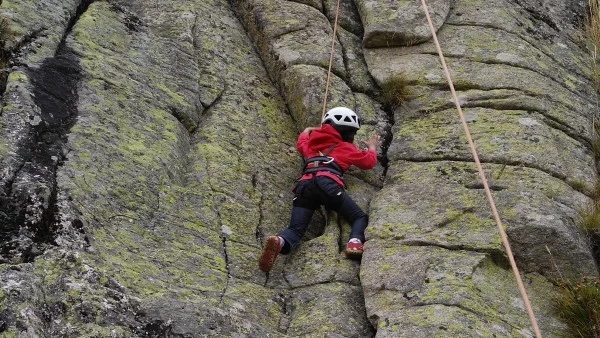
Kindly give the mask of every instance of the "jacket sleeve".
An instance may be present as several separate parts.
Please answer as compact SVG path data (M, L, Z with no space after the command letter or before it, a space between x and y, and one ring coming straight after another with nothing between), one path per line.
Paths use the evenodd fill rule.
M303 131L299 136L297 140L296 148L300 154L304 157L307 157L308 149L309 132Z
M348 159L351 165L354 165L359 168L364 170L371 169L375 167L377 163L377 155L375 150L368 150L364 151L360 150L354 145L354 151L348 155Z

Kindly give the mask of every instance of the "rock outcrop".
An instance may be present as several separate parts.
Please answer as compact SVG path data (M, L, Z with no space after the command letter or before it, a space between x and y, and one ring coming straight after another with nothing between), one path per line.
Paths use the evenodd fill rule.
M365 254L360 264L343 258L350 226L329 210L319 210L300 249L279 259L273 271L266 275L256 267L264 238L288 225L293 186L302 162L295 150L296 136L303 128L320 124L337 4L335 0L156 0L64 1L4 0L0 4L6 72L0 117L0 336L46 337L325 337L532 336L531 327L454 107L419 1L342 0L326 106L345 105L358 111L364 124L356 140L359 144L375 132L384 138L378 167L369 173L351 169L347 178L352 196L370 216ZM576 226L579 210L590 202L597 175L591 137L597 97L591 78L590 57L577 33L586 10L582 1L495 0L489 1L437 0L430 3L434 22L470 127L544 337L560 336L567 328L552 307L557 279L597 275L597 266L586 238ZM391 110L379 98L379 87L393 75L404 73L415 95L409 104Z

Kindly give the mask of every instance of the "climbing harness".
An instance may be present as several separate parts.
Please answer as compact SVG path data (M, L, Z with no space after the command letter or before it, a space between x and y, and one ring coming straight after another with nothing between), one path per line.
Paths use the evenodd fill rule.
M437 37L425 0L421 0L422 4L432 35L435 44L457 109L475 162L488 199L499 231L514 274L530 320L537 338L542 337L526 291L513 255L508 238L505 232L490 190L488 182L482 167L473 141L457 95Z
M321 171L328 171L338 176L343 180L343 171L340 166L336 163L334 158L328 155L337 145L337 143L331 146L325 153L319 152L319 156L312 157L307 159L305 159L305 163L302 171L303 175L306 174L314 174Z
M306 160L303 170L303 174L315 173L321 171L327 171L331 172L335 174L341 178L343 176L343 172L341 168L334 162L334 158L327 156L316 156L318 157L313 157Z

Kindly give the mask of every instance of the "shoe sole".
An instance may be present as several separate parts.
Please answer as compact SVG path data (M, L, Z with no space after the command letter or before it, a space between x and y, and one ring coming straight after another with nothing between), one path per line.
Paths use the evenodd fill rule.
M347 258L352 260L356 260L360 261L362 257L363 253L363 251L346 251L345 254Z
M265 243L261 257L259 261L259 267L261 271L265 272L269 272L275 264L275 261L280 251L279 246L279 240L277 236L270 236Z

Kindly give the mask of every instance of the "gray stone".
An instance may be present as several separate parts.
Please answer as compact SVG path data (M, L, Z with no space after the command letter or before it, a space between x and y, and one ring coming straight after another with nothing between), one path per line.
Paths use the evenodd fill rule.
M364 46L368 48L382 47L409 46L428 40L432 37L427 20L420 1L393 1L357 0L357 5L363 24L365 30L363 40ZM445 21L450 9L451 1L445 0L429 0L428 7L433 24L436 30L440 28Z
M363 123L354 143L361 148L372 133L382 136L378 166L369 172L352 168L345 176L349 194L370 217L363 261L346 260L343 252L352 227L331 210L317 209L300 246L287 256L280 256L269 275L256 268L265 237L280 232L289 222L294 187L302 162L294 147L299 130L321 123L337 0L65 1L2 1L0 15L10 26L11 34L3 37L8 56L0 117L0 335L31 337L140 337L145 336L318 337L533 336L525 308L461 126L418 1L384 2L342 0L326 108L342 105L356 110ZM596 173L592 122L597 110L589 56L577 36L585 1L485 0L428 1L467 122L472 131L492 193L543 334L550 337L569 333L553 306L557 278L597 277L597 265L584 232L577 227L579 212L593 202ZM413 93L412 101L389 112L377 95L389 76L404 72Z

